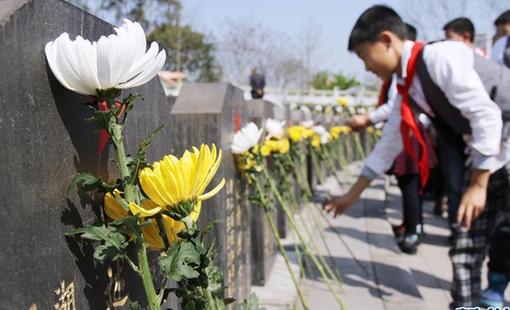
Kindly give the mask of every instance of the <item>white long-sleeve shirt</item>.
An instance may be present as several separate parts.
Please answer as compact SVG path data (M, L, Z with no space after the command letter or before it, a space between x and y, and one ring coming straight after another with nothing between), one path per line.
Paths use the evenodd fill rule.
M398 92L397 89L397 76L395 73L392 77L391 82L388 89L388 94L386 103L381 105L374 110L369 113L369 117L370 121L374 124L384 121L388 118L391 112L395 98Z
M501 110L489 97L478 75L473 67L474 61L474 51L461 42L445 41L426 46L423 52L423 59L433 82L444 92L450 103L460 110L461 114L468 120L471 126L471 136L465 138L473 159L472 166L479 169L495 171L505 165L510 159L510 141L501 141L502 124ZM402 97L397 93L387 122L383 130L383 135L367 159L362 174L371 179L389 169L395 158L403 149L400 127L401 118L400 107ZM409 94L420 107L429 116L434 119L435 115L427 102L417 74L414 75L409 92ZM401 61L402 72L398 76L397 82L403 85L407 70L407 64L409 60L414 42L406 41L404 45Z

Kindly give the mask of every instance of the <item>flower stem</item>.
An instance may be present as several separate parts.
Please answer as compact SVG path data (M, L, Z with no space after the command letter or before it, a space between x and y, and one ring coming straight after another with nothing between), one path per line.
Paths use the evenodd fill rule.
M122 136L122 125L118 124L114 124L112 127L112 140L116 148L117 154L118 164L121 178L124 189L125 197L128 203L134 202L135 198L133 184L125 181L130 179L130 174L129 169L127 163L127 159L124 147Z
M160 308L152 277L149 266L147 254L147 247L142 237L138 236L135 243L137 255L139 274L142 279L142 281L146 295L148 304L150 310L159 310ZM118 164L121 178L124 188L125 198L128 203L135 202L134 186L129 182L130 178L130 172L127 164L127 160L122 137L122 125L118 124L113 124L111 128L112 140L115 146L118 160Z
M288 197L291 201L290 205L296 213L304 228L306 234L309 238L312 248L318 255L319 249L313 237L313 231L314 230L310 229L301 212L299 209L298 203L294 195L288 195ZM326 261L323 256L319 255L319 261L323 264L324 268L328 274L338 286L341 286L341 281L338 279L342 277L339 273L338 276L330 267ZM328 253L331 258L332 262L336 271L338 269L334 260L331 252L326 242L320 225L316 226L316 227ZM312 218L315 220L314 214L311 213ZM284 198L284 202L288 203L287 202ZM309 207L306 203L307 207Z
M138 261L139 275L141 276L143 284L147 299L148 305L150 310L159 310L160 306L158 303L158 298L155 290L154 285L150 271L149 266L147 254L147 250L145 242L141 239L137 239L136 244L136 248Z
M332 293L335 299L341 308L341 309L345 309L345 308L338 294L330 282L324 271L324 266L317 259L313 254L308 245L301 234L293 217L285 202L276 187L266 168L263 167L264 176L269 183L272 191L275 196L276 196L277 200L286 214L292 229L293 229L304 248L305 252L309 255L329 289Z
M264 213L266 219L268 223L275 238L278 247L284 259L287 268L291 276L293 283L296 288L301 304L305 310L309 308L307 302L302 293L298 282L290 264L290 261L286 251L281 242L280 236L271 216L271 213L268 207L268 203L265 200L263 195L264 191L258 180L254 178L254 182L257 190L261 198L262 206ZM265 168L262 169L265 171Z

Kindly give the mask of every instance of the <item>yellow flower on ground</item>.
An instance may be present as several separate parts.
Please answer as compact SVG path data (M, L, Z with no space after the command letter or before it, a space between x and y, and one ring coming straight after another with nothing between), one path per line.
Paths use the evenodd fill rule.
M383 135L383 131L379 129L378 128L375 132L376 137L381 137Z
M374 133L374 128L372 127L368 127L366 130L367 133L372 134Z
M344 108L348 106L349 104L349 103L347 99L343 97L339 97L337 100L337 103L340 107Z
M152 168L150 167L144 168L139 175L139 180L142 188L145 193L154 203L163 208L169 210L183 202L194 202L206 200L214 196L221 190L225 183L225 178L213 189L205 194L206 188L212 180L218 169L221 162L221 150L217 153L216 147L213 143L211 149L206 145L202 144L199 149L193 146L193 152L185 151L181 158L179 159L172 155L167 155L161 160L154 163Z

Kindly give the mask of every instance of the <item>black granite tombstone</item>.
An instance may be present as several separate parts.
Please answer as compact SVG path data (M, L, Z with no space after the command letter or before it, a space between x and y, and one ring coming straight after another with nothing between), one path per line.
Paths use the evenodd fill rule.
M251 268L252 284L257 285L263 285L266 283L276 257L276 248L275 239L266 220L262 208L255 206L250 206L251 216L251 253L252 257L251 264ZM259 127L263 126L263 120L273 117L273 103L265 100L250 100L245 102L248 120L255 123ZM276 223L276 212L274 212L274 219ZM246 196L248 192L242 193Z
M0 297L2 309L61 309L68 306L72 309L104 309L111 294L106 267L94 260L91 245L63 236L68 229L91 221L100 214L100 197L91 197L85 193L65 195L66 189L75 173L79 171L88 171L107 178L116 177L108 168L113 151L106 150L101 159L96 156L98 136L90 122L83 121L90 116L90 109L83 104L90 99L67 90L54 78L45 60L44 45L64 32L68 32L73 39L77 34L93 41L114 31L111 25L64 1L58 0L5 0L0 2L0 61L3 73L0 77L0 149L2 177L0 181L0 225L2 254L0 258ZM130 114L126 131L128 152L135 152L139 141L162 122L168 122L171 106L166 100L159 81L154 80L140 88L131 91L144 95L145 101L136 105ZM156 137L147 155L151 161L158 158L168 151L169 131L168 127ZM125 283L132 299L143 299L138 279L131 276ZM120 305L123 299L118 296Z
M188 84L183 87L176 101L171 113L173 134L169 141L173 153L180 154L186 149L193 145L197 146L203 143L214 144L223 151L223 159L214 184L222 178L226 179L225 188L216 196L204 203L200 217L199 224L203 224L217 221L216 226L209 235L209 242L214 242L216 246L218 262L224 273L224 280L226 287L225 295L241 301L249 295L251 282L250 257L250 211L240 195L240 185L236 173L230 147L235 130L239 128L246 121L242 93L240 89L224 83L202 84Z

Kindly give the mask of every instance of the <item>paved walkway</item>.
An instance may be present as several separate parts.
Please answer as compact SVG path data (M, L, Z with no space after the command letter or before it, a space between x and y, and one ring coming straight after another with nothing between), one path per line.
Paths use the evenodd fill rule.
M330 216L320 219L325 229L325 237L330 253L322 246L319 253L328 260L333 260L340 270L343 280L341 295L346 309L369 309L373 310L422 309L432 310L447 309L451 299L449 293L452 270L448 255L449 246L447 239L449 232L446 219L433 215L431 201L424 204L425 236L416 255L403 254L398 248L391 229L391 224L399 224L401 220L401 208L400 193L397 187L384 179L378 179L363 194L362 198L342 216L334 219ZM316 274L312 276L308 274L301 282L311 309L329 310L340 309L324 283ZM339 195L343 191L331 176L320 189ZM278 267L280 278L273 283L274 287L286 287L292 291L292 286L287 285L291 281L280 276L285 273L283 263ZM267 310L286 309L291 307L272 305L264 302ZM265 291L274 301L283 297L283 293L276 297L270 289ZM359 172L359 166L353 166L351 171L354 176ZM353 181L353 177L341 176L348 183ZM308 215L305 222L312 221ZM316 240L321 240L315 235Z

